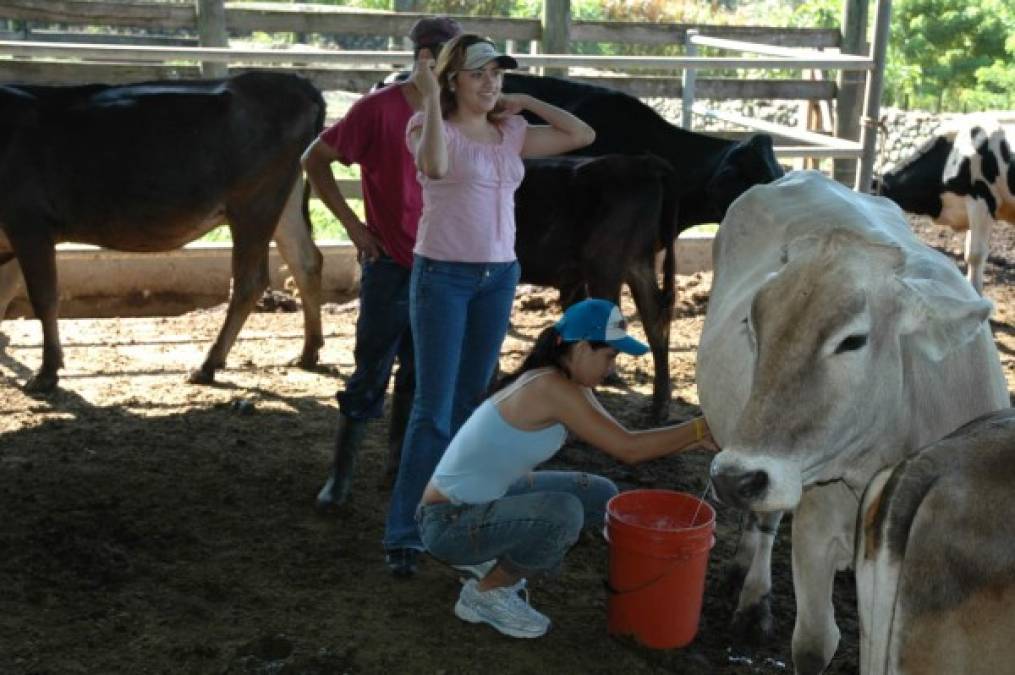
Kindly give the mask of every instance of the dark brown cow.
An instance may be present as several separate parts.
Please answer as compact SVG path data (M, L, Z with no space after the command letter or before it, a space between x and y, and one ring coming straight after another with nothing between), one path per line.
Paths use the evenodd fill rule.
M674 301L674 261L673 242L677 225L677 202L672 170L667 162L650 155L609 155L597 158L567 157L526 160L526 176L515 196L517 228L516 251L521 268L521 281L560 288L562 305L567 306L586 297L602 297L618 303L622 284L627 284L640 314L654 360L653 416L657 419L664 417L671 396L668 366L670 326ZM658 287L655 261L658 251L665 250L662 287Z
M245 319L268 284L268 245L273 235L300 288L305 314L305 340L299 365L314 366L323 343L320 318L321 256L311 238L299 156L323 127L325 105L321 94L306 80L296 75L253 72L215 81L141 83L124 86L0 86L0 221L0 261L12 251L22 268L30 302L43 327L44 347L41 369L26 385L27 390L46 391L56 386L62 357L57 324L58 306L54 244L70 240L119 250L140 252L173 250L228 221L233 239L233 282L226 320L202 366L190 376L191 382L208 383L222 365Z

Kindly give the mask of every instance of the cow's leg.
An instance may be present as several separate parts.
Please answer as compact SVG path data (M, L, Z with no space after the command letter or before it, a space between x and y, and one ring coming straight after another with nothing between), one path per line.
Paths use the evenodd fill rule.
M654 363L654 372L653 395L651 412L653 420L658 423L667 417L671 396L671 386L669 374L669 341L673 310L672 305L667 305L664 294L658 289L655 276L654 259L650 258L635 266L627 278L629 286L649 343Z
M895 608L902 561L894 559L887 546L874 547L874 543L867 538L874 533L867 531L864 525L875 521L874 512L887 507L881 500L884 487L892 473L890 468L882 471L871 480L865 492L858 519L859 531L856 538L855 565L858 612L860 631L860 675L884 675L890 671L890 650L895 621L898 617Z
M190 374L188 381L195 384L209 384L214 381L215 371L225 365L226 358L244 322L269 284L267 238L254 242L251 238L236 238L237 228L235 224L233 230L234 240L232 255L232 287L225 321L202 366Z
M21 278L20 266L13 260L4 264L0 264L0 321L2 321L7 311L7 309L18 289Z
M851 566L858 499L842 482L836 482L828 485L810 488L804 492L800 503L794 513L792 528L793 543L792 558L794 587L796 599L796 618L792 643L792 654L797 675L817 675L822 673L832 658L839 643L840 632L835 622L832 594L835 572Z
M53 390L58 382L58 370L64 366L58 327L58 288L54 241L47 236L35 234L26 236L20 235L11 238L12 247L17 255L25 282L27 294L35 314L41 323L43 336L43 355L40 370L24 385L27 392L47 392ZM37 224L31 231L46 232L41 224Z
M732 622L732 631L736 639L746 644L762 644L771 638L773 633L773 619L770 602L771 582L771 558L775 538L783 512L748 514L746 526L742 532L734 562L726 573L730 584L739 587L739 581L743 581L736 610Z
M312 239L310 225L305 219L303 207L304 181L301 174L291 190L275 233L275 239L280 252L294 278L299 291L304 314L305 334L303 350L297 365L303 368L312 368L317 364L320 349L323 345L323 335L321 321L322 283L322 255Z
M572 297L572 302L564 307L590 297L609 300L619 307L622 278L614 275L613 270L606 271L605 267L598 269L588 264L585 268L585 274L588 279L585 289L585 293L577 292ZM625 383L615 369L604 378L603 384L618 387L626 387Z
M977 291L982 295L984 271L988 257L991 232L994 221L984 200L967 198L966 205L969 227L966 237L965 252L965 259L967 266L967 277Z

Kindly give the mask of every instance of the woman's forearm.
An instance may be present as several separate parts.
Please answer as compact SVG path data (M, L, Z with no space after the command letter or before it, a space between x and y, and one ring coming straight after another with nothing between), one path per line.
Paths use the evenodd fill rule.
M432 179L441 179L447 174L448 166L448 159L447 148L440 106L439 98L436 94L428 97L424 100L424 122L416 155L417 166L423 174Z
M708 436L708 428L704 418L699 417L680 424L663 428L632 432L632 442L626 457L620 458L628 463L635 464L673 454L700 445Z
M583 147L592 143L595 139L595 132L591 126L572 114L562 109L530 96L527 96L524 105L526 109L543 119L550 126L573 139L576 147Z

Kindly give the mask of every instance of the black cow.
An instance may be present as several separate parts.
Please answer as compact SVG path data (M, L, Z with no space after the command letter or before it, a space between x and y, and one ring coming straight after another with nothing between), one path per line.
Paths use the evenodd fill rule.
M982 295L984 269L987 259L991 229L995 220L1004 220L1015 225L1015 161L1003 128L990 117L973 116L958 126L934 137L896 167L874 181L873 191L892 200L908 212L930 216L939 224L961 231L968 230L965 251L968 279Z
M597 158L565 157L525 160L525 178L515 196L517 229L516 248L524 282L560 288L562 304L566 306L588 296L607 298L619 304L621 285L626 282L642 319L655 364L652 412L656 420L664 416L671 396L668 366L670 326L674 301L674 253L672 244L677 226L677 203L673 172L668 163L651 155L609 155ZM658 251L665 250L663 288L658 288L655 261Z
M641 100L618 91L564 79L508 73L504 78L505 93L526 93L570 111L596 129L596 142L572 154L585 156L654 154L669 166L667 199L674 199L675 223L659 217L660 167L641 160L631 163L632 177L620 177L614 169L623 165L616 158L598 167L578 168L573 182L560 181L567 168L541 169L550 165L529 161L525 180L515 197L518 233L516 246L524 280L561 287L564 305L588 295L617 299L621 281L628 281L655 356L656 374L652 413L658 418L664 416L669 397L668 340L673 301L672 279L664 280L664 292L656 297L647 290L647 239L669 251L678 233L695 225L720 221L731 203L751 186L770 182L784 174L774 155L771 137L760 133L741 143L675 128ZM585 204L598 204L604 216L574 221L578 209ZM650 219L621 221L620 214L644 216ZM638 178L649 180L648 191L637 189ZM565 195L577 208L561 206ZM597 180L578 180L583 171ZM626 252L622 254L598 255L602 251ZM548 187L538 185L543 180L552 181ZM666 275L672 277L672 261ZM619 181L610 187L608 179ZM549 214L561 216L556 222Z
M20 264L33 310L43 325L44 348L41 369L26 385L27 390L44 391L55 387L62 358L57 325L57 290L54 245L62 241L81 242L119 250L143 252L175 249L227 221L233 234L232 290L225 323L200 369L191 374L191 382L212 382L246 318L268 283L268 245L273 235L301 290L305 317L305 340L299 365L313 366L323 343L320 315L322 258L311 237L300 155L323 127L325 105L322 96L308 81L296 75L253 72L215 81L141 83L124 86L0 86L0 232L0 265L15 256Z
M572 153L583 156L597 156L609 154L654 154L670 164L678 190L679 208L677 233L695 225L720 222L731 202L752 186L770 182L784 174L774 155L771 136L756 133L745 141L734 141L688 131L672 125L639 99L618 91L565 79L508 73L504 79L504 92L509 93L525 93L567 110L593 127L596 132L596 142Z

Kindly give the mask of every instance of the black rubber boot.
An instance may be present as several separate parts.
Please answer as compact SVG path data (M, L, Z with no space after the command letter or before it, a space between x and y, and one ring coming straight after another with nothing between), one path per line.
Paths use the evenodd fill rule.
M391 411L388 434L388 454L384 471L377 485L382 489L387 490L393 489L400 463L401 451L407 425L411 412L414 395L414 389L400 390L396 388L392 395Z
M349 497L357 456L367 428L367 422L362 420L354 420L340 413L333 465L327 481L317 496L316 506L319 511L327 511L335 509L343 505Z

